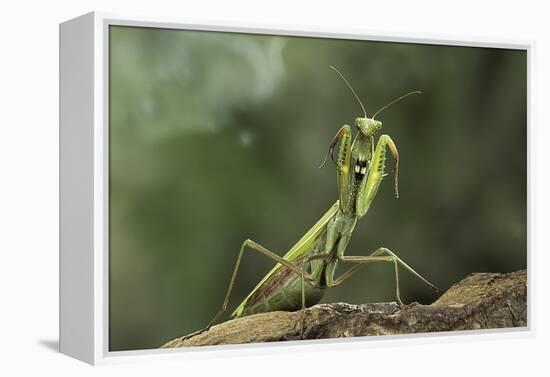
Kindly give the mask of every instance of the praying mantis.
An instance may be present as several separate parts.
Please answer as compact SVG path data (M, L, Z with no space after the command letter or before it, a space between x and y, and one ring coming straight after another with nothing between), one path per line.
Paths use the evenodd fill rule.
M206 327L188 336L193 336L209 329L227 309L228 304L245 249L255 251L273 260L276 264L260 281L233 312L231 316L236 318L258 313L274 311L296 311L317 304L321 299L327 289L341 284L366 264L382 262L394 264L397 304L403 305L399 289L399 266L403 267L432 288L438 291L442 291L414 270L389 249L382 246L367 256L346 256L345 252L357 222L366 215L378 191L385 173L386 153L388 148L395 161L394 170L394 181L395 197L399 197L398 183L399 155L396 145L389 135L381 134L376 142L375 138L382 128L382 122L375 119L378 114L393 104L410 95L420 93L419 91L410 92L385 105L369 119L359 97L341 72L330 66L342 78L357 100L363 111L363 117L358 117L353 121L357 131L354 136L350 125L343 125L338 131L331 142L321 167L326 163L329 154L336 165L337 177L338 199L318 221L282 257L249 238L242 243L221 309ZM351 266L336 278L336 268L340 262ZM337 156L334 160L334 150L337 149Z

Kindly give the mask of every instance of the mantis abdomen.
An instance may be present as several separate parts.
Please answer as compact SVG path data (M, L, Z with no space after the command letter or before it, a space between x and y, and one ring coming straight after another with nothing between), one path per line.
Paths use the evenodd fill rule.
M295 311L302 308L302 283L301 276L286 268L280 268L267 281L264 289L258 290L249 298L242 311L235 317L240 317L252 314L274 311ZM305 301L306 308L318 303L325 293L326 287L321 285L315 286L306 282L304 285ZM297 264L301 267L301 260Z
M317 304L321 299L325 293L326 287L324 280L324 270L316 276L316 281L302 281L302 276L287 268L281 266L257 289L246 300L241 311L234 312L234 317L238 317L265 312L276 311L294 311L302 308L302 284L305 303L307 307ZM323 249L326 238L326 231L323 231L319 238L315 241L309 253L307 253L293 261L294 265L300 269L303 268L305 273L311 273L312 265L318 261L310 261L306 259Z

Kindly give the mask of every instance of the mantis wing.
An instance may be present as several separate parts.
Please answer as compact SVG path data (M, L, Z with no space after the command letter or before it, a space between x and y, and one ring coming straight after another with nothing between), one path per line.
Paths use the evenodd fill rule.
M337 200L329 209L305 234L283 257L287 261L292 262L309 251L324 229L329 220L335 215L339 207L339 201ZM234 311L231 316L233 317L240 316L246 304L252 295L283 265L278 262L262 279Z

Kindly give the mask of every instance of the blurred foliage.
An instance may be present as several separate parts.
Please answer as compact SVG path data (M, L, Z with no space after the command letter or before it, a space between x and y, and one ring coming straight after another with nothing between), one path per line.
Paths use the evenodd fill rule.
M421 90L423 95L410 97L379 114L385 130L395 140L401 154L400 199L394 200L390 179L385 180L368 215L357 225L347 255L364 255L381 246L389 247L435 284L445 288L472 272L492 271L505 272L527 267L526 179L526 52L517 50L360 41L128 27L110 27L110 236L110 350L148 349L205 326L220 308L241 242L249 237L281 255L320 217L336 198L335 166L318 167L338 127L361 115L360 107L345 84L328 66L333 64L342 71L364 101L368 115L407 91ZM323 302L343 301L355 303L395 300L392 265L371 265L342 285L327 292ZM229 307L234 308L274 264L267 258L251 253L245 255ZM403 270L400 278L404 301L432 302L437 294Z

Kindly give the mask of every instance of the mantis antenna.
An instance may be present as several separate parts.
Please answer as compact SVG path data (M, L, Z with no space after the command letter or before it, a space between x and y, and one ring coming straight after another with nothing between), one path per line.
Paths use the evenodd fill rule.
M373 115L372 119L374 120L376 116L377 115L384 110L395 103L401 100L410 95L415 94L422 94L421 91L414 91L405 94L398 98L394 100L388 104L384 106Z
M330 68L337 72L347 85L350 89L356 98L360 105L364 113L364 117L367 118L366 112L365 108L362 103L358 96L352 87L340 71L334 67L329 65Z

